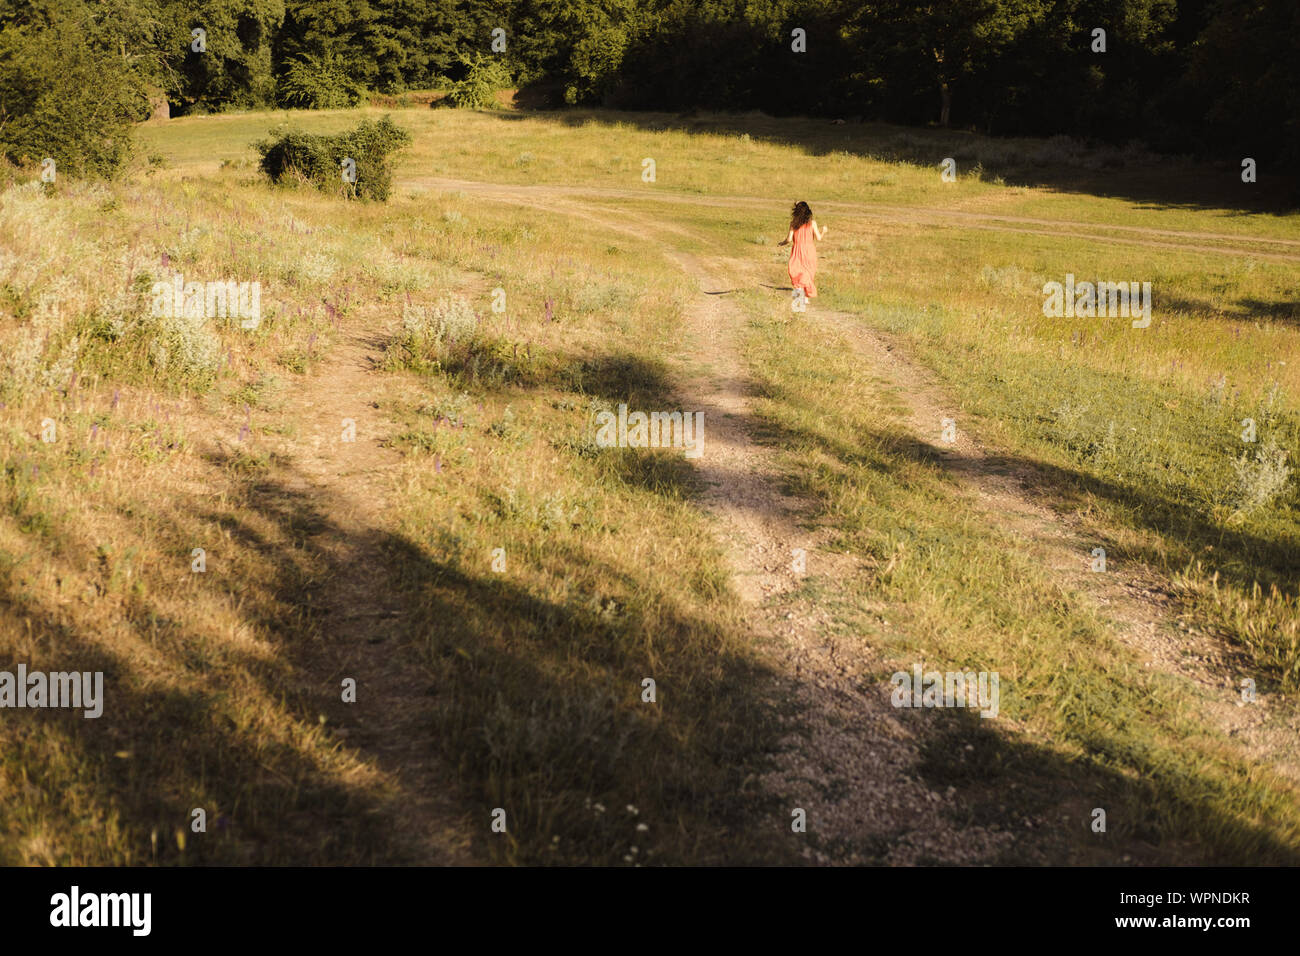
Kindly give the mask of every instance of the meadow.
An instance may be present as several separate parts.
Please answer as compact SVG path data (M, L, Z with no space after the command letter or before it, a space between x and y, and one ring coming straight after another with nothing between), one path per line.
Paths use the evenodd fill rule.
M762 116L408 108L213 115L140 126L138 164L122 182L41 184L11 170L0 203L0 660L106 673L105 715L0 711L0 864L129 864L1294 863L1300 860L1300 489L1300 214L1274 212L1266 175L1253 193L1237 171L1129 149ZM333 133L387 113L413 135L385 204L266 183L251 144L282 128ZM913 666L1001 674L1001 716L889 708L889 676ZM705 410L705 454L597 446L592 421L617 407ZM149 289L174 276L261 281L261 323L154 317ZM1044 317L1042 286L1067 276L1153 283L1153 321ZM793 200L806 198L825 227L818 299L793 313L779 241Z

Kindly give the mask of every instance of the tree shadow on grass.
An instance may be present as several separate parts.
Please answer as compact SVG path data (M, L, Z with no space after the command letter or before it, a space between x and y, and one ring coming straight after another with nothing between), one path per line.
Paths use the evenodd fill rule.
M1103 807L1110 815L1109 863L1128 853L1134 862L1293 863L1300 861L1300 849L1280 831L1256 822L1260 811L1250 806L1237 807L1238 798L1213 779L1149 754L1141 738L1085 718L1095 706L1083 698L1065 701L1082 716L1059 749L1040 747L1021 735L1005 735L970 714L946 715L921 733L922 774L937 786L954 786L959 793L949 812L976 825L998 825L1021 809L1067 819L1076 836L1067 838L1060 832L1028 833L1000 862L1021 862L1033 848L1056 860L1071 847L1094 862L1108 858L1088 849L1091 807ZM751 423L754 432L776 446L813 450L846 469L865 468L888 475L894 471L883 459L893 455L943 475L962 471L962 463L950 452L890 429L859 429L850 434L794 429L768 421ZM1042 487L1060 495L1086 492L1132 503L1131 490L1083 474L1018 457L992 455L979 466L993 472L1042 475ZM1192 542L1212 537L1224 551L1223 532L1190 510L1148 492L1139 508L1155 528L1168 534L1168 515L1177 515ZM1264 553L1279 571L1297 552L1243 533L1231 545L1243 559ZM797 493L817 497L820 488L794 480ZM983 753L968 761L961 754L967 742ZM1080 686L1079 694L1106 693L1104 686ZM1086 756L1070 760L1063 755L1078 745ZM1135 560L1154 560L1156 556L1138 554ZM1008 784L1015 783L1019 793L1007 793Z
M986 450L978 459L978 469L995 474L1026 476L1026 490L1060 510L1085 507L1088 495L1124 506L1135 527L1176 538L1189 554L1215 554L1212 570L1217 570L1221 577L1248 591L1257 581L1266 588L1271 584L1292 589L1300 578L1300 544L1287 539L1267 539L1242 528L1225 527L1191 505L1150 489L1123 484L1079 470L1017 455ZM842 437L824 432L793 431L768 421L754 424L754 433L760 440L781 447L806 441L846 465L888 473L888 466L876 455L863 449L877 443L890 452L942 472L970 470L974 466L953 450L901 432L882 429ZM1148 549L1130 555L1136 560L1161 567L1168 558ZM773 382L765 386L765 394L777 400L794 401L793 395Z
M72 774L96 768L93 809L55 813L55 823L119 818L138 861L155 829L163 835L156 863L428 863L405 840L399 817L421 798L404 785L444 781L454 800L446 827L474 829L464 837L481 857L512 862L621 864L633 845L647 862L791 862L779 836L762 835L766 801L747 780L775 747L777 701L770 674L713 617L697 617L689 601L644 601L644 571L632 564L608 568L608 587L560 605L499 574L471 572L454 551L341 517L338 504L282 459L229 485L234 454L217 450L206 457L210 487L227 487L229 507L220 511L190 504L150 519L153 542L183 554L198 527L221 534L201 587L223 590L251 633L272 648L268 658L209 634L198 640L187 621L173 621L145 595L132 599L127 642L146 646L205 689L134 694L131 681L110 675L105 719L66 727ZM60 632L38 606L19 608L55 646L76 646L81 669L90 666L83 634ZM382 772L398 789L324 765L323 754L338 745ZM210 807L210 835L189 834L183 854L173 839L194 806ZM549 558L555 576L597 559L574 545ZM272 728L257 725L242 704L253 695L270 707ZM356 705L340 700L339 677L361 673ZM241 550L258 575L222 578ZM491 810L506 809L509 836L490 832ZM392 748L374 727L399 730L410 739ZM413 776L407 770L424 752L433 773ZM657 681L657 703L641 700L646 677ZM365 670L365 657L387 657L389 666ZM117 750L133 753L131 762L114 764ZM27 773L42 778L34 755Z
M1088 756L1070 757L1000 731L969 710L937 709L914 714L913 726L924 718L930 725L923 735L918 773L935 792L956 791L947 803L946 815L961 827L1018 829L1019 841L991 863L1017 865L1036 858L1082 865L1259 865L1300 863L1300 849L1280 839L1276 832L1250 822L1255 814L1246 807L1237 816L1210 807L1215 791L1193 769L1160 767L1160 779L1148 774L1135 775L1110 762L1114 743L1100 738L1088 742ZM1102 832L1093 828L1097 822L1105 823Z
M187 643L183 624L150 614L146 601L137 609L133 638L153 644L193 678L193 690L170 686L139 671L137 654L111 653L97 635L83 634L59 614L6 586L0 592L0 607L16 619L26 619L44 648L22 661L32 670L104 672L102 717L87 720L78 709L9 711L6 723L16 730L6 761L33 788L7 806L8 829L44 848L33 861L54 864L235 865L337 862L374 864L400 856L369 792L321 772L316 756L297 744L245 724L240 694L251 690L247 677L260 681L279 698L290 687L286 672L267 673L263 663L226 649L219 664ZM205 809L207 832L192 832L194 808ZM305 715L280 714L286 724L310 731Z
M1169 296L1161 295L1159 304L1163 312L1184 312L1202 315L1219 316L1242 321L1274 321L1300 328L1300 303L1283 301L1266 301L1250 297L1239 298L1234 303L1217 306L1206 299L1183 296Z
M298 489L301 476L284 464L244 484L234 515L195 509L194 520L223 526L241 546L261 552L271 573L223 584L242 600L249 622L264 630L277 652L269 662L225 644L193 644L183 621L168 625L146 597L136 602L131 621L134 640L201 677L198 689L150 690L130 659L112 654L6 584L1 601L49 644L49 656L33 656L30 665L107 671L105 717L93 722L54 712L30 712L32 745L16 754L33 783L57 795L68 778L90 790L89 804L55 802L48 813L51 826L102 826L101 819L119 819L137 861L240 864L417 862L392 817L418 795L378 792L372 781L343 779L320 765L320 752L301 741L324 712L330 728L353 732L324 742L357 750L358 758L400 777L392 761L416 748L437 754L457 801L457 817L480 827L472 841L486 857L511 862L621 864L634 845L647 863L791 863L801 843L783 830L781 811L751 783L791 729L774 718L785 709L784 680L743 650L744 640L725 619L700 617L673 593L658 602L638 599L645 572L632 561L610 566L603 591L558 605L508 577L468 569L457 555L380 528L346 526L332 516L333 501ZM384 700L384 688L362 684L356 706L340 702L336 678L359 651L392 656L399 671L413 674L426 693L400 702L412 710L401 725L420 738L391 753L358 729L369 719L364 700ZM375 604L383 619L362 626L330 596L372 555L381 555L385 585ZM278 738L241 719L239 695L255 693L274 703L289 736ZM1018 750L1017 778L1060 778L1064 772L1055 753L1026 745ZM579 541L546 558L552 574L597 560ZM1140 805L1141 785L1117 778L1099 788L1103 798ZM44 766L47 753L34 729L57 737L68 755L61 769ZM192 528L173 518L156 526L161 542L190 540ZM189 812L195 806L210 807L208 835L188 833ZM506 809L509 838L489 832L490 812ZM645 678L657 681L657 703L642 701ZM1262 860L1283 853L1260 836ZM156 857L146 851L153 830L161 834ZM971 794L998 783L976 776ZM208 459L214 471L230 465L227 456ZM930 752L943 753L953 741L943 737ZM178 830L188 834L183 853L174 838ZM981 803L961 811L979 818Z
M398 817L421 799L404 781L447 782L446 829L458 829L481 857L527 863L625 863L633 845L651 863L790 863L800 847L778 807L753 783L790 731L789 681L753 655L740 619L705 612L716 582L686 578L660 594L633 556L603 565L601 586L559 601L542 596L524 582L468 563L446 542L414 540L368 519L350 518L289 461L272 457L251 472L231 451L208 454L205 486L226 491L228 511L193 500L169 501L149 517L156 546L187 555L199 528L220 528L261 570L234 580L210 573L201 586L221 591L270 656L172 619L146 593L125 601L129 642L193 677L186 689L152 690L133 654L110 652L58 613L0 578L0 600L13 617L27 617L50 650L28 661L108 670L106 717L94 722L42 711L31 723L50 728L69 755L62 777L37 740L19 759L36 786L60 795L67 780L87 781L89 807L70 802L49 813L54 826L102 827L102 819L120 819L132 859L170 863L425 863ZM584 387L610 400L671 393L658 365L631 355L598 358ZM1192 803L1197 815L1270 859L1286 856L1269 833ZM558 546L541 560L550 580L610 561L578 542ZM1069 783L1054 751L1025 744L1016 757L1023 774ZM356 705L340 700L339 679L377 656L384 665L367 672L398 689L361 681ZM822 435L790 434L766 425L775 441L815 441L848 464L859 452L850 444ZM323 755L339 746L391 781L332 768ZM194 806L211 806L208 835L189 834L183 853L176 839ZM1137 805L1149 792L1122 780L1113 785ZM490 832L490 812L506 809L508 833ZM96 542L83 532L67 547L93 553ZM430 754L424 775L410 776L406 763ZM657 683L656 703L642 701L646 678ZM380 730L397 727L405 739L391 747ZM157 856L146 850L154 830L161 834Z
M649 132L672 131L701 135L746 136L820 157L841 153L888 163L904 163L937 170L944 158L955 158L960 172L979 162L984 176L998 175L1010 186L1028 186L1141 203L1144 209L1224 210L1231 214L1289 214L1300 204L1296 181L1288 171L1250 184L1242 183L1240 166L1231 162L1190 164L1172 157L1132 158L1113 148L1102 147L1092 156L1072 162L1073 154L1063 156L1061 147L1045 139L1004 140L962 131L850 122L838 126L831 119L779 118L759 113L670 113L566 108L556 110L495 114L495 118L506 123L530 118L577 128L592 123L613 126L634 125ZM863 199L871 198L867 187Z
M290 492L283 473L276 482L260 481L241 507L288 528L302 525L304 511L320 530L302 544L314 583L306 584L295 574L265 584L280 605L307 615L319 637L308 643L289 638L282 647L297 672L322 676L313 704L351 733L348 742L367 739L355 729L366 719L364 708L340 703L327 661L355 658L360 642L379 639L374 654L397 655L401 671L419 670L423 697L400 702L413 712L399 727L439 757L458 794L463 817L480 828L473 840L489 858L514 862L620 863L631 844L662 862L778 861L785 852L764 841L734 840L760 820L755 794L741 783L772 746L774 700L761 690L770 680L763 667L739 649L715 620L695 618L681 603L673 613L656 604L653 623L644 618L637 592L646 588L643 570L631 565L608 567L602 591L557 604L487 567L471 572L458 551L439 542L418 542L377 527L347 528L330 519L331 501ZM330 595L377 556L385 622L360 624ZM597 561L593 554L571 547L547 558L554 576ZM494 808L506 809L509 838L496 839L487 828ZM656 831L639 839L626 805L638 806ZM658 682L658 704L641 700L646 677ZM385 766L386 753L378 748L363 755ZM610 815L596 814L588 804L604 803ZM383 689L367 686L359 691L375 698ZM674 821L654 818L671 808ZM352 559L337 558L340 542ZM287 555L276 566L292 566Z

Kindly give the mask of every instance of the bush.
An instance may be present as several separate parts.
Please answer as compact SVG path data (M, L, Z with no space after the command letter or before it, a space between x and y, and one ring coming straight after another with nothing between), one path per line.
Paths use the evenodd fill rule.
M274 182L307 181L322 191L357 198L385 201L390 196L392 175L390 155L411 143L411 135L386 116L376 122L363 121L355 129L334 135L285 132L277 138L253 144L261 155L260 169ZM345 158L355 162L355 183L345 181L342 173Z
M71 19L58 19L45 29L9 26L0 31L0 131L0 155L15 163L40 163L46 156L55 159L57 175L102 178L115 176L129 159L131 148L131 124L148 116L148 99L143 87L122 56L110 54L85 42L80 24Z
M323 109L347 108L357 105L365 96L365 87L348 76L340 59L332 56L314 57L309 54L304 54L289 63L286 71L277 84L278 97L284 106Z
M616 85L621 65L629 43L629 38L623 26L611 26L597 28L580 38L573 47L567 71L571 78L565 88L565 101L571 105L586 102L598 101Z
M221 342L205 318L177 314L166 316L151 316L146 327L149 358L153 365L166 374L181 378L198 387L204 387L215 379L221 364Z
M484 109L497 107L496 93L509 86L510 76L499 60L477 53L473 61L461 56L460 61L466 69L465 77L451 85L446 100L454 108Z
M462 297L441 298L433 307L406 305L403 310L403 325L399 340L389 354L392 365L420 370L447 359L453 346L471 347L474 343L478 332L478 319L469 303Z
M1279 446L1271 436L1268 441L1257 451L1253 462L1244 454L1233 463L1238 485L1238 509L1244 515L1266 506L1280 496L1286 485L1291 470L1286 464L1287 451Z

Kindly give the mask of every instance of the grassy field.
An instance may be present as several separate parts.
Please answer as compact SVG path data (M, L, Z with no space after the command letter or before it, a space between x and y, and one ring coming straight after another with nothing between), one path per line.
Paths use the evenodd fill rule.
M1300 455L1300 215L1270 212L1267 176L1253 194L1233 170L1079 145L763 117L392 110L412 135L387 205L359 205L262 181L251 144L281 126L337 132L381 111L220 115L141 126L143 164L120 184L12 184L0 198L0 662L105 672L105 715L0 710L0 864L472 863L644 864L955 861L942 851L912 848L919 824L894 807L864 823L792 833L790 807L860 801L845 764L817 768L810 797L773 771L824 723L810 679L781 648L777 624L795 616L847 657L833 675L860 698L830 722L851 751L906 745L909 765L874 781L897 805L933 793L945 836L998 835L965 863L1294 863L1300 860L1300 491L1289 469ZM827 560L757 605L746 596L707 466L668 450L602 449L593 440L593 415L616 406L674 409L725 376L748 402L743 432ZM890 674L916 663L1002 674L1002 718L913 712L879 740L851 736L888 694ZM262 282L261 325L163 320L150 314L150 287L175 274ZM1154 320L1044 318L1042 285L1066 277L1151 282ZM797 197L829 228L813 306L792 315L778 241ZM940 449L940 414L979 447L962 466ZM1104 547L1111 574L1087 574L1091 547ZM690 263L722 284L701 296ZM942 158L957 160L957 182L940 181ZM465 323L451 340L438 331L449 314ZM1013 520L991 489L1029 510ZM1107 833L1090 829L1093 808L1107 809Z

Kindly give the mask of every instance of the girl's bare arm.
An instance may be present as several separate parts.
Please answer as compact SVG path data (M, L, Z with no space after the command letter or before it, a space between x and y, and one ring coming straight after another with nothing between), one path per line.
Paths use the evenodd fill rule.
M788 244L792 242L793 236L793 230L790 230L786 238L777 245L779 246L783 246Z
M819 229L815 220L813 220L811 224L815 235L818 240L822 240L827 233L828 229Z

